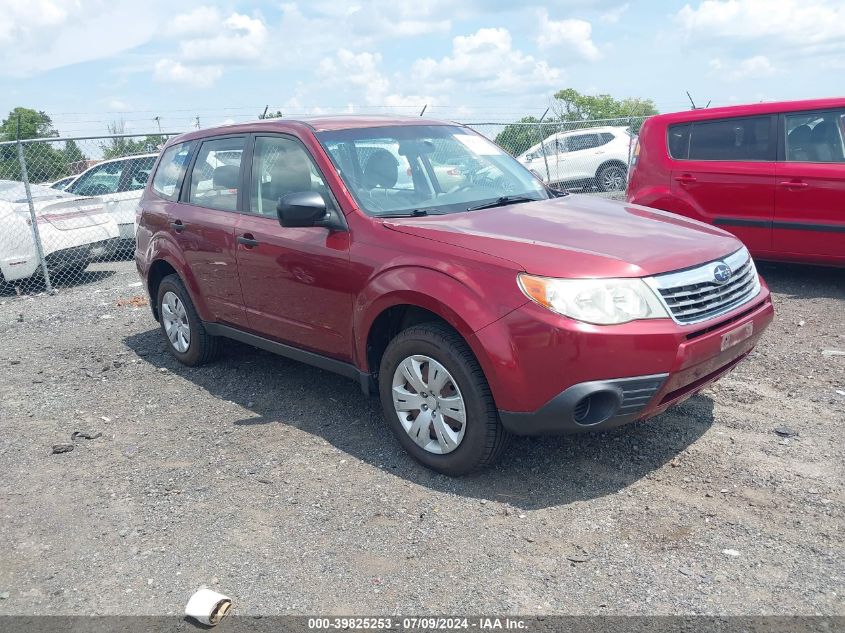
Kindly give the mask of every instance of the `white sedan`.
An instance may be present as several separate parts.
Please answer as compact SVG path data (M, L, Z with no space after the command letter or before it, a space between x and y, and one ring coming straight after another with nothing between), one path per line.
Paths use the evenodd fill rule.
M83 269L93 260L111 253L117 246L119 233L116 221L105 209L100 199L77 196L40 185L31 185L36 220L48 269L58 271L73 268ZM24 183L0 179L0 284L29 278L40 271L40 264L34 239L30 213Z

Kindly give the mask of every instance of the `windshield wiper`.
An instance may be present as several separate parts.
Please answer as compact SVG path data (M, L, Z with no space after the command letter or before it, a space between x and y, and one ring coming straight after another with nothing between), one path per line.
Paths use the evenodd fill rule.
M509 205L514 204L537 201L537 199L524 196L510 196L506 195L500 197L493 201L472 206L466 209L467 211L471 211Z
M385 214L376 214L375 217L382 218L392 218L415 217L423 217L429 215L443 215L440 213L431 213L424 209L413 209L408 211Z

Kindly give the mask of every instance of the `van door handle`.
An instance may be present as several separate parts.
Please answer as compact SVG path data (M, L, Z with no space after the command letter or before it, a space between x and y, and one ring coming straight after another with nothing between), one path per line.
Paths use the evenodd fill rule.
M693 183L697 181L696 177L690 174L682 174L684 175L675 176L674 179L676 181L683 184Z
M802 189L807 187L808 183L801 181L785 181L778 183L782 186L784 186L790 189Z
M237 242L244 245L245 247L250 248L254 247L259 245L259 243L252 234L248 233L237 237Z
M185 226L181 220L176 220L172 222L171 221L170 225L173 230L177 232L182 232L185 228Z

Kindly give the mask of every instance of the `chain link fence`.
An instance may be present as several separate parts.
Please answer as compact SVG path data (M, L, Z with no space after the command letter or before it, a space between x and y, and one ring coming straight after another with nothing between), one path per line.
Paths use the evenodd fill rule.
M0 143L0 295L52 293L60 289L89 283L109 274L109 264L133 258L135 231L135 210L161 147L173 133L111 135L98 137L33 139ZM623 198L633 145L644 116L619 119L571 122L469 123L465 124L497 143L548 184L559 188Z
M51 293L59 289L95 281L109 272L91 269L93 264L131 259L134 250L136 206L159 151L170 135L157 133L144 135L114 135L105 137L33 139L0 143L0 295Z
M626 117L613 119L567 122L471 123L465 124L497 143L545 182L558 188L586 193L598 193L617 198L623 198L627 184L627 175L637 133L646 117Z

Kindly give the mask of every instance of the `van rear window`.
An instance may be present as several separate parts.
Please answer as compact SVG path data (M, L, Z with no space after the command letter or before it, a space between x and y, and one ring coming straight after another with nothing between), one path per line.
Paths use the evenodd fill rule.
M691 124L682 124L669 126L668 131L667 143L670 157L677 159L687 159L689 150L689 136Z

